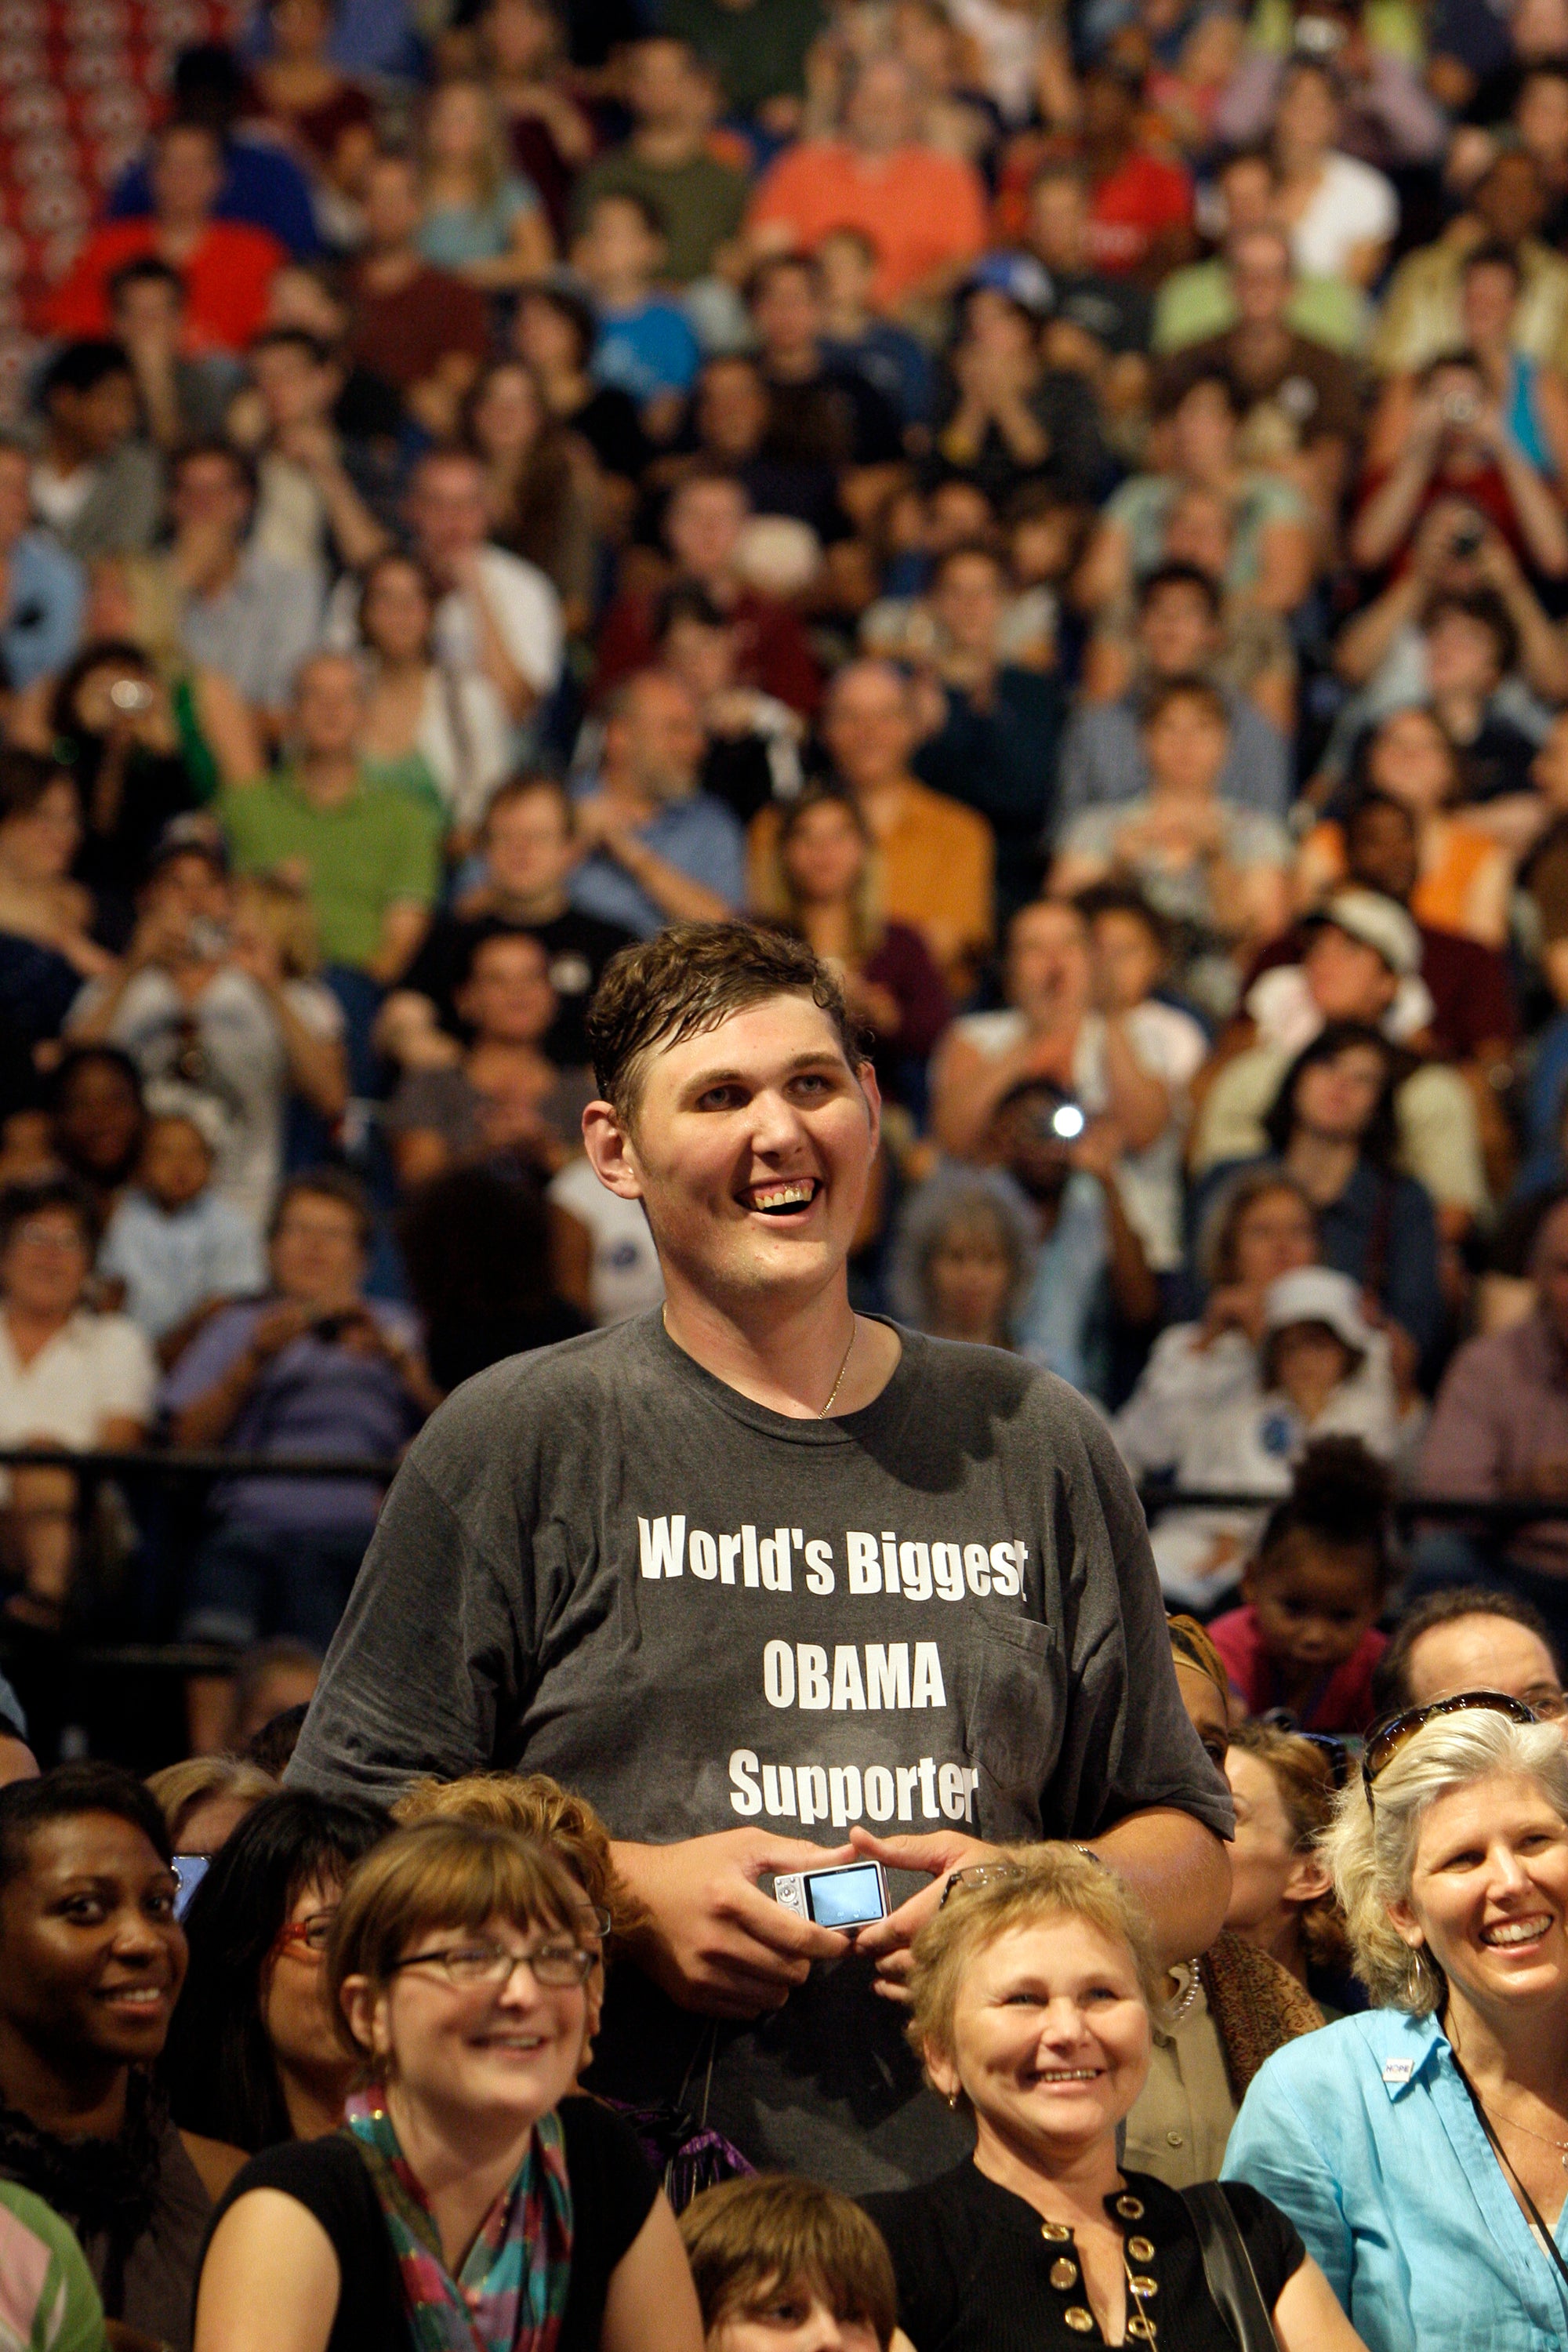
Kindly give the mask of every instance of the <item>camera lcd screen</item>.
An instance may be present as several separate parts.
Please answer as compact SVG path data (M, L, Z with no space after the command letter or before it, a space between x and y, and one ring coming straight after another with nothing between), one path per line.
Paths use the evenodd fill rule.
M174 1907L176 1917L182 1920L197 1886L210 1867L210 1857L204 1855L174 1854L173 1865L178 1886Z
M805 1874L808 1915L817 1924L836 1930L869 1923L885 1916L880 1879L876 1864L864 1864Z

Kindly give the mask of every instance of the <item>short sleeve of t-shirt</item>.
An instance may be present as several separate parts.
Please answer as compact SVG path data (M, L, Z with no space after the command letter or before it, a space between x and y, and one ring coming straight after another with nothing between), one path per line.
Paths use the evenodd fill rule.
M145 1423L151 1412L158 1378L156 1367L143 1335L129 1318L119 1315L107 1315L98 1318L93 1327L93 1375L98 1417L125 1416Z

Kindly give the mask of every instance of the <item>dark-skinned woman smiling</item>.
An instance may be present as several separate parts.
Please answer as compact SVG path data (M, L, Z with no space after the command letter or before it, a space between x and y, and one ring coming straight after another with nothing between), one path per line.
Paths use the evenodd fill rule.
M72 1763L0 1790L0 2175L33 2190L68 2222L82 2242L110 2321L124 2323L126 2345L152 2339L182 2352L189 2346L195 2264L215 2198L244 2160L240 2153L174 2129L153 2075L186 1970L186 1941L174 1914L176 1887L163 1816L153 1798L128 1770L103 1763Z

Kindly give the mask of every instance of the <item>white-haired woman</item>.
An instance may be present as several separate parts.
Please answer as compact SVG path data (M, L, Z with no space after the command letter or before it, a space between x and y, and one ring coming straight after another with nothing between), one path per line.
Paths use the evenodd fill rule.
M1027 1202L1018 1187L1003 1171L943 1168L910 1195L900 1220L889 1276L889 1299L898 1318L933 1336L1005 1348L1015 1345L1016 1320L1028 1294L1039 1252Z
M956 1873L912 1950L910 2038L935 2088L975 2118L973 2158L928 2186L864 2200L893 2254L900 2326L922 2352L1037 2352L1079 2342L1164 2344L1192 2352L1235 2352L1236 2337L1209 2292L1194 2216L1182 2195L1151 2176L1119 2166L1116 2133L1148 2076L1153 2014L1163 2004L1163 1975L1147 1922L1129 1887L1108 1867L1080 1849L1049 1844ZM1283 2352L1359 2352L1359 2341L1290 2223L1268 2198L1243 2189L1226 2192Z
M1291 2217L1371 2352L1472 2343L1495 2352L1538 2352L1568 2336L1568 1758L1557 1724L1537 1723L1519 1700L1486 1692L1461 1694L1395 1717L1369 1739L1362 1779L1345 1790L1324 1847L1347 1917L1357 1969L1376 2006L1273 2056L1253 2081L1229 2145L1225 2176L1261 2189Z

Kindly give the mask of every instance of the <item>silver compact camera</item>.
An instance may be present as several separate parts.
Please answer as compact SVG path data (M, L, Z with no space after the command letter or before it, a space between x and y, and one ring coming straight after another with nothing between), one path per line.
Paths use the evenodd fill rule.
M818 1926L846 1933L889 1916L885 1874L881 1864L869 1860L774 1877L773 1896L783 1906Z

